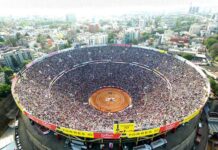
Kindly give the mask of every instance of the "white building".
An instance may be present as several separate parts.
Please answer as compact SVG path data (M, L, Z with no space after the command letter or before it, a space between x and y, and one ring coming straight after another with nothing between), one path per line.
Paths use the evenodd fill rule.
M165 44L169 41L171 37L175 35L175 32L171 30L165 30L163 35L161 37L161 44Z
M97 45L107 44L108 42L108 35L105 33L98 33L94 34L88 32L84 33L78 34L77 38L77 42L92 46Z
M191 26L189 30L189 33L192 34L200 34L201 27L202 26L198 24L195 24L191 25Z
M218 23L216 22L213 22L209 23L207 27L207 32L210 34L208 35L212 35L218 33Z
M144 19L139 19L138 22L138 26L140 29L144 29L146 25L146 23Z

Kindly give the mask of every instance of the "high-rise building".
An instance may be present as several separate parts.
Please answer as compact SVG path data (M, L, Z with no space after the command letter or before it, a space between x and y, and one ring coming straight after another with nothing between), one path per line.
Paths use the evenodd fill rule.
M76 18L74 14L67 14L66 17L66 21L68 22L75 23L76 22Z
M32 60L33 58L33 52L31 50L23 49L16 49L6 52L2 53L1 55L4 61L3 60L4 65L8 66L12 68L16 68L18 64L19 65L20 65L26 60Z
M138 40L139 38L139 30L135 28L129 28L125 31L124 35L124 39L125 43L129 43L134 40Z
M191 26L189 30L189 33L192 34L200 34L201 27L202 26L198 24L195 24L191 25Z
M144 29L144 28L146 25L146 23L144 19L139 19L138 22L138 26L140 29Z
M190 6L189 11L190 14L197 14L199 11L199 7L197 6Z

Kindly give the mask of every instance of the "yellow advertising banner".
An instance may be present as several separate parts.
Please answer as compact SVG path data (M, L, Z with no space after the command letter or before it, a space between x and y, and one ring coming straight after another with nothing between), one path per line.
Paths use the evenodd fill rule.
M21 105L17 95L15 93L14 96L15 102L18 107L21 111L23 114L24 110L23 107Z
M165 50L159 50L159 52L163 54L167 54L167 51Z
M24 110L19 101L16 101L16 103L18 107L23 114Z
M196 110L195 112L188 116L183 119L182 123L184 123L188 122L196 116L198 115L201 109Z
M135 123L122 123L118 124L114 124L113 126L113 129L114 133L126 133L132 131L136 130L135 129Z
M82 131L70 129L68 128L60 127L56 129L56 130L68 135L82 137L90 138L94 138L94 132Z
M128 132L127 135L128 138L142 137L155 134L159 133L160 129L161 128L153 128L153 129L138 131L132 132Z

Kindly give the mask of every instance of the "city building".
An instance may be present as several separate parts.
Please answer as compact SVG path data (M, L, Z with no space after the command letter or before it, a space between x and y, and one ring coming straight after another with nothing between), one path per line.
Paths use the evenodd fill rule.
M128 29L124 31L124 39L125 43L130 43L134 40L138 40L140 35L139 29L135 28L128 28Z
M144 19L139 19L138 22L138 26L140 29L144 29L146 25L146 23Z
M189 11L190 14L197 14L199 11L199 7L197 6L190 6Z
M209 35L217 34L218 32L218 22L210 22L207 27L207 31Z
M192 34L198 34L196 35L200 34L201 27L202 26L198 24L195 24L191 25L191 26L189 30L189 33Z
M88 31L92 33L95 33L99 31L99 26L100 25L96 24L92 23L94 24L89 24L88 27Z
M98 45L107 44L108 42L108 35L105 33L100 33L92 34L88 32L84 33L78 34L76 42L87 45L92 45L90 46Z
M68 22L75 23L76 22L76 18L74 14L67 14L66 17L66 21Z
M32 60L33 58L33 51L28 49L15 49L5 52L1 53L1 55L3 59L3 65L13 68L15 68L22 64L25 60Z

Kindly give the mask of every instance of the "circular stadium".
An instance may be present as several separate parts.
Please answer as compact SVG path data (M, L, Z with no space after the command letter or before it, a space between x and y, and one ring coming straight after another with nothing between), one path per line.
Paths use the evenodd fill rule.
M200 113L207 100L209 92L209 85L206 77L203 72L190 62L185 60L180 57L168 54L164 51L160 50L129 45L107 45L103 46L69 49L58 51L37 59L27 65L25 69L14 78L12 88L12 94L18 106L23 114L35 122L55 132L65 135L90 139L127 139L160 135L178 127L183 124L192 120Z

